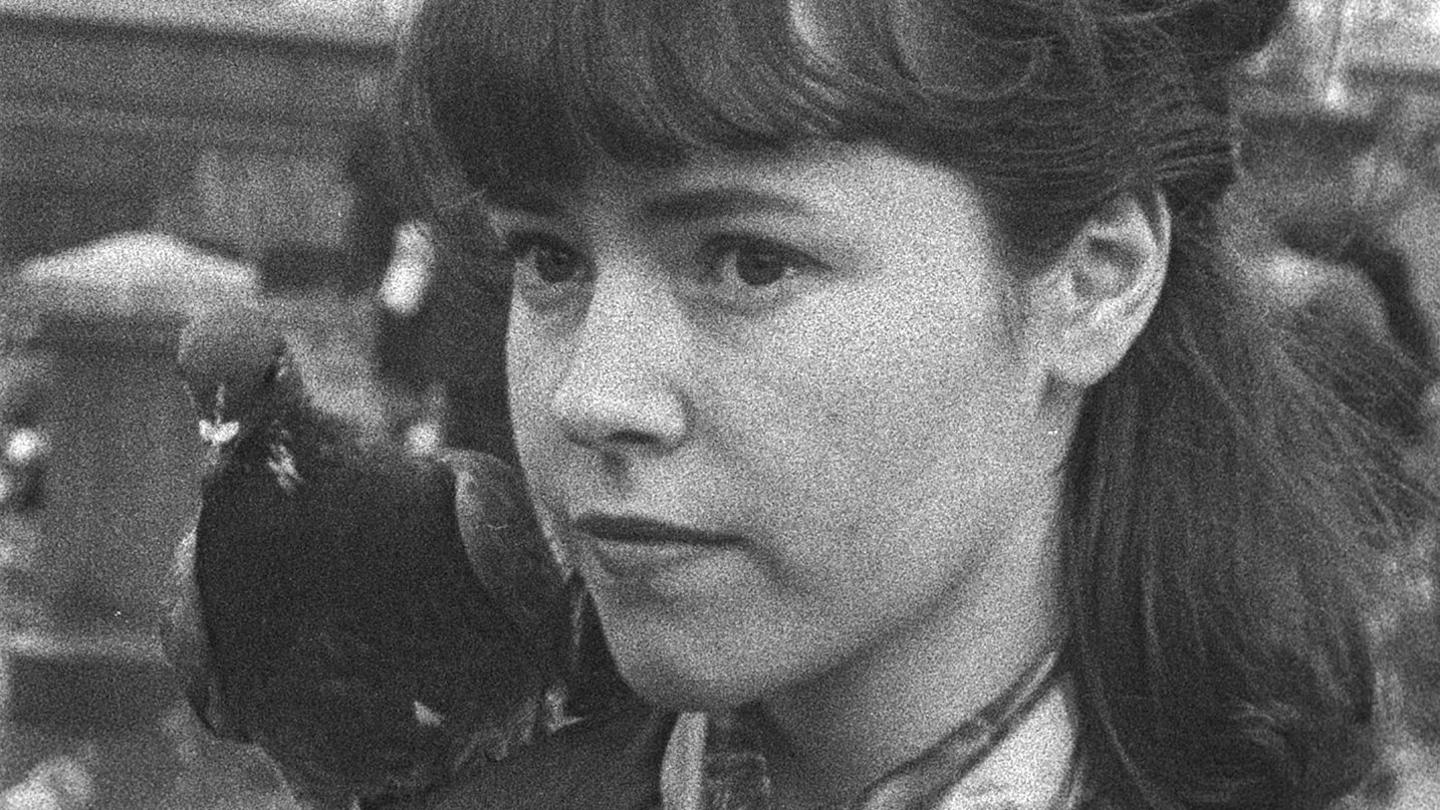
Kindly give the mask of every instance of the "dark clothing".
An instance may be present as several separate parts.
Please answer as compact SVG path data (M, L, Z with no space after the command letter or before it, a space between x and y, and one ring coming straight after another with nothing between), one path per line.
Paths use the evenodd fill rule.
M676 715L633 702L609 714L586 719L566 728L541 743L522 750L504 760L482 769L471 781L445 791L427 804L425 810L480 810L485 807L516 810L652 810L660 806L659 777L665 746Z

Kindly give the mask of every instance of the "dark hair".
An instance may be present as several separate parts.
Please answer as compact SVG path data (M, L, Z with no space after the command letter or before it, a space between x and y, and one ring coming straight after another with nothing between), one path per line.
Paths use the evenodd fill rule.
M420 12L403 58L399 120L405 147L429 170L446 165L453 188L483 189L545 181L563 186L574 182L597 153L622 161L662 166L706 150L776 150L811 139L884 142L908 154L959 169L980 186L1016 248L1061 244L1096 208L1122 191L1163 187L1176 211L1209 202L1233 175L1233 145L1220 68L1263 41L1284 3L1195 0L1110 2L996 0L980 3L935 3L928 0L837 0L823 4L824 39L819 48L795 32L787 2L650 0L429 2Z
M402 62L398 118L402 138L443 220L453 216L458 236L485 233L456 201L494 187L579 181L593 157L663 166L709 150L780 150L812 140L882 142L912 157L954 167L976 185L1019 256L1036 256L1067 242L1099 207L1121 194L1163 192L1174 219L1169 275L1155 314L1120 367L1088 392L1065 471L1064 563L1083 758L1094 787L1125 807L1314 807L1355 787L1373 764L1374 686L1361 575L1387 530L1366 459L1373 446L1363 427L1298 369L1245 292L1235 264L1220 248L1215 209L1235 171L1234 133L1226 99L1226 69L1262 44L1285 12L1284 0L839 0L816 5L815 36L798 36L786 2L743 0L430 0L416 22Z

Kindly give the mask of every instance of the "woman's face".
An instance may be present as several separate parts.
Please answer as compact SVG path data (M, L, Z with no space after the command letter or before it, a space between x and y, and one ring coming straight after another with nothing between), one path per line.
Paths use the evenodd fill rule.
M629 683L656 701L676 706L733 706L903 653L904 645L971 632L1009 587L1035 578L1037 551L1052 511L1058 441L1041 408L1046 379L1025 326L1023 293L971 185L950 173L877 147L819 147L785 156L710 159L671 171L598 168L580 188L493 193L490 213L516 271L508 344L510 395L519 453L536 501L592 589L611 649Z

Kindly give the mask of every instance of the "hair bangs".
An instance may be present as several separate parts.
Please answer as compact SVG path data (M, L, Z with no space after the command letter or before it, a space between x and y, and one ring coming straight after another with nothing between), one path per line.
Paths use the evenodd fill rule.
M425 3L402 57L402 138L423 183L448 174L447 189L429 189L426 202L445 204L479 190L577 187L598 162L665 167L705 153L775 152L811 141L880 143L964 173L976 183L1013 246L1040 256L1062 243L1099 204L1122 191L1161 185L1177 211L1228 183L1231 153L1223 111L1200 109L1184 80L1191 74L1178 40L1151 14L1119 13L1102 24L1068 5L1022 0L945 4L900 0L469 0Z
M758 3L742 0L696 3L691 0L541 0L524 3L484 0L418 20L409 63L424 66L422 75L409 77L411 102L420 101L445 155L472 188L575 185L598 158L628 164L671 165L703 152L777 150L812 139L841 139L857 128L816 58L795 29L787 3Z

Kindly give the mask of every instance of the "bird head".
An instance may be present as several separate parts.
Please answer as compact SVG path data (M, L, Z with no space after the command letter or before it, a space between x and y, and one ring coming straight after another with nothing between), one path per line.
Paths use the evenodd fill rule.
M277 422L288 408L304 400L304 388L280 326L269 315L250 305L232 305L198 314L181 333L177 358L179 372L196 412L199 433L209 448L208 465L212 469L222 466L238 446Z

